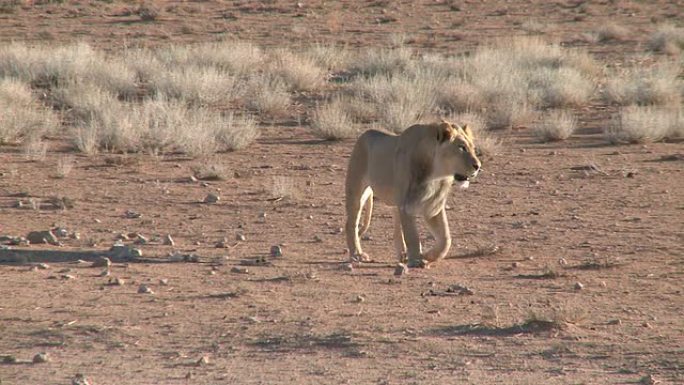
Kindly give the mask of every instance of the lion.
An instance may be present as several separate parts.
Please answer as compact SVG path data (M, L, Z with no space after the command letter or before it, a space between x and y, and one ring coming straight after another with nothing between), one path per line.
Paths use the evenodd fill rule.
M447 197L455 180L461 188L467 188L470 180L478 175L481 165L473 144L474 136L467 123L463 128L443 120L438 123L413 125L398 136L375 130L370 130L361 135L354 146L349 162L345 183L346 213L346 237L351 261L370 261L369 257L361 248L360 237L369 229L373 204L373 196L377 196L381 201L396 208L394 215L394 245L399 261L408 263L408 267L425 267L445 257L451 246L451 238L445 209ZM416 223L417 216L425 218L429 229L436 241L431 249L423 254ZM362 210L365 206L365 213L360 231L359 227Z

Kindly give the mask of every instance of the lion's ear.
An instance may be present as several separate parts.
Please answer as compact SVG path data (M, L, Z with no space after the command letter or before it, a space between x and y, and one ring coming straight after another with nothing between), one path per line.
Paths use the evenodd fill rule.
M473 132L470 127L469 124L466 123L463 127L463 130L467 137L471 139L472 140L474 136Z
M437 133L437 139L439 143L446 142L444 141L449 141L455 136L454 134L454 130L450 123L444 121L438 126Z

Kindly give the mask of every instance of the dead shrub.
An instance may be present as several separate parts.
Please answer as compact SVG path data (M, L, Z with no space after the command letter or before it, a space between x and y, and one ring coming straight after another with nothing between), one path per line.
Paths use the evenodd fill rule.
M623 109L615 116L605 132L606 138L612 143L640 143L660 141L673 133L681 132L681 111L654 107L629 106Z
M665 24L659 26L655 32L650 37L647 43L647 48L651 51L674 55L679 54L684 48L684 28L680 28L670 24Z
M542 141L546 142L551 141L560 141L568 138L576 131L577 119L571 112L563 110L555 110L547 113L542 117L542 121L536 124L534 132L537 137Z
M312 128L315 134L320 137L327 140L338 140L351 137L357 133L357 129L351 118L347 112L343 101L339 99L336 99L324 105L317 108L312 118Z

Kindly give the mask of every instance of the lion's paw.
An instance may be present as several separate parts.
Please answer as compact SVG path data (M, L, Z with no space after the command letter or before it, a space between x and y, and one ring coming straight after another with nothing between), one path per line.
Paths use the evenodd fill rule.
M360 252L362 253L354 253L356 254L352 255L351 260L353 262L371 262L372 260L368 254L364 252Z
M429 268L429 261L426 260L421 258L422 259L409 259L408 262L408 267L411 268Z

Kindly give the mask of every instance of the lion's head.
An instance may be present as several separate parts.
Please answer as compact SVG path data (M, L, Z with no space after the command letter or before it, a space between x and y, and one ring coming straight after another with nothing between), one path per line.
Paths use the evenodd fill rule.
M434 164L436 174L445 176L452 175L456 181L465 183L470 179L476 177L481 167L481 162L478 158L476 152L473 142L474 138L472 131L467 124L462 127L453 124L443 120L438 126L437 135L438 146L435 153Z

